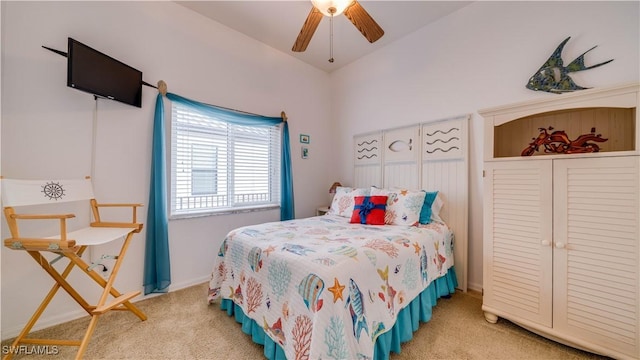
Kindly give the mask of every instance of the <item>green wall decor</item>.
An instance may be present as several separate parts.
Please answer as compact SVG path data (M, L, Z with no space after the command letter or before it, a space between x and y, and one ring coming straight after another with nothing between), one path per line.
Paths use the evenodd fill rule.
M526 88L536 91L544 91L552 93L560 93L569 92L577 90L587 89L576 84L568 74L574 72L586 70L598 67L613 61L613 59L608 60L592 66L585 66L584 61L584 55L595 48L595 46L586 51L566 66L563 65L563 61L561 55L563 49L565 45L571 37L567 37L556 49L545 63L539 68L537 72L532 75L527 84Z

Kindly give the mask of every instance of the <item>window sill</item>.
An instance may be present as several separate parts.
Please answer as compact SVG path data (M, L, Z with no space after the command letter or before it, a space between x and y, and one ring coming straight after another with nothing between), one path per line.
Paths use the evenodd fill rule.
M222 210L195 212L178 214L170 215L168 220L174 220L189 219L194 218L215 216L224 215L229 215L262 211L276 210L281 207L278 205L265 205L261 206L227 209Z

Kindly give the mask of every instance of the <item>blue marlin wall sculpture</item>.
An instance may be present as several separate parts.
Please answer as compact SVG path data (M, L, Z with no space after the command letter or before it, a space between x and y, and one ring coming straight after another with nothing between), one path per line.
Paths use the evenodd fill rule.
M526 88L536 91L544 91L552 93L560 93L569 92L577 90L587 89L576 84L568 74L574 72L586 70L601 66L613 61L613 59L588 67L584 65L584 55L595 48L595 46L586 51L566 66L563 65L563 61L561 55L563 48L570 38L568 36L557 48L542 66L528 81Z

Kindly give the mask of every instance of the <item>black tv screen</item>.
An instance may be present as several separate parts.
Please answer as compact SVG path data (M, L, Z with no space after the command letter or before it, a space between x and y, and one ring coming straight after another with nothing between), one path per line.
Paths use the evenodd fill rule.
M67 70L67 86L102 97L114 100L141 108L142 82L142 72L73 39L68 37Z

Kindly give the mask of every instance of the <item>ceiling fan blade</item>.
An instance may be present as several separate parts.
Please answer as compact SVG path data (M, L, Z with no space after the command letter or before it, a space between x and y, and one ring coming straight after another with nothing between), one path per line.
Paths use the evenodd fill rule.
M300 32L292 48L292 51L297 52L304 52L306 49L313 35L319 24L322 19L323 15L317 8L313 7L306 19Z
M344 11L345 15L363 35L371 43L375 42L384 35L384 31L366 11L356 0Z

